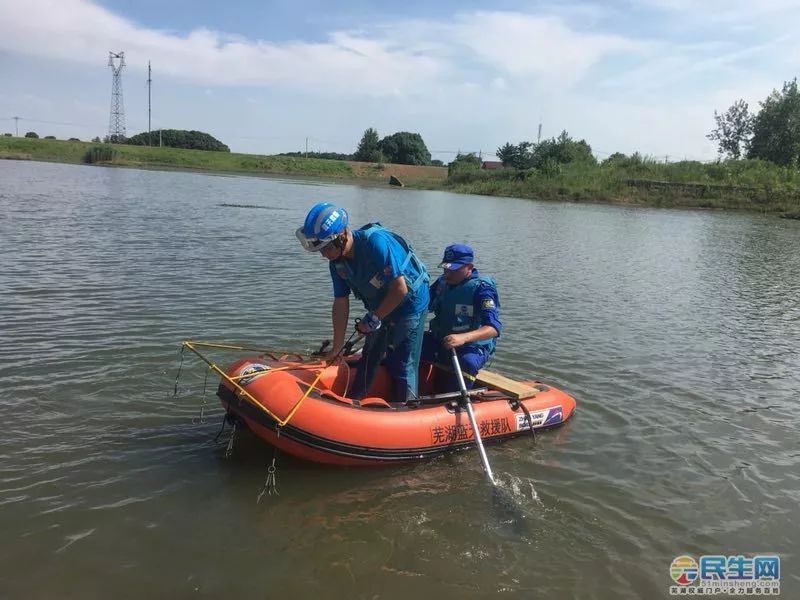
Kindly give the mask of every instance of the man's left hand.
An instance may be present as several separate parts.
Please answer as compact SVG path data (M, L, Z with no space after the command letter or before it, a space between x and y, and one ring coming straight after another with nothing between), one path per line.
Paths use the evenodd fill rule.
M357 323L356 327L359 332L363 334L368 334L373 333L381 327L381 320L374 312L370 311L365 314L365 316Z
M442 341L443 348L450 349L459 347L465 344L467 340L465 338L462 334L451 334L444 337Z

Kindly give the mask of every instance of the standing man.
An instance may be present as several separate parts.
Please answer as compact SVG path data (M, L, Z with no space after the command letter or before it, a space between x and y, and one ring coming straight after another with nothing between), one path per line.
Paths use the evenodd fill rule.
M480 275L474 265L474 253L470 246L463 244L452 244L445 249L442 263L443 273L430 288L430 309L436 314L430 325L430 330L425 333L422 356L425 361L450 364L450 350L455 347L463 373L472 376L464 378L468 389L474 384L474 377L494 353L496 339L500 334L502 326L499 317L499 300L495 281L490 277ZM459 389L458 379L453 375L441 391L455 391Z
M332 311L333 347L327 357L337 356L343 347L349 316L349 293L363 302L367 311L356 327L366 338L349 397L359 400L368 392L380 361L386 356L386 365L394 383L393 402L406 402L416 398L418 390L418 368L429 300L429 278L426 268L403 238L377 223L371 223L351 231L347 211L330 203L318 203L308 212L303 226L296 231L296 236L306 250L320 253L328 259L334 294Z

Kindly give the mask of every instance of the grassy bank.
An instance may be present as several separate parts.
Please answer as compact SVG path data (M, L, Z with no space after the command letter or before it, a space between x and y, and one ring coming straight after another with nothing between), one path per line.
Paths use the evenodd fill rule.
M447 176L447 169L439 167L363 163L324 159L259 155L55 140L0 137L0 158L91 164L211 171L263 175L290 175L365 182L384 183L393 175L411 187L447 190L460 193L585 202L603 202L650 206L746 209L800 216L800 171L761 161L730 161L708 164L690 161L666 164L636 157L596 164L574 163L551 166L546 173L538 169L468 170Z
M650 206L745 209L781 213L800 213L800 171L754 160L729 161L708 164L692 161L666 164L637 159L607 164L573 163L558 165L548 173L533 169L522 171L504 169L491 171L471 170L453 174L446 182L445 189L462 193L576 201L619 203Z
M106 164L124 166L158 167L230 172L304 175L339 178L353 177L353 171L345 161L337 161L243 154L114 144L100 144L54 140L0 137L0 157L73 163Z
M347 161L278 156L272 156L126 145L23 138L0 137L0 158L139 167L181 169L256 174L277 174L316 177L331 179L351 179L386 183L391 175L395 175L403 181L417 186L442 182L446 176L446 169L437 167L412 167L404 165L376 165Z

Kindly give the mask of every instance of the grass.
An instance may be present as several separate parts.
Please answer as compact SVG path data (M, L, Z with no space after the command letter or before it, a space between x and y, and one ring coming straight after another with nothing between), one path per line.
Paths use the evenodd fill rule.
M72 163L84 163L163 168L192 169L207 171L237 172L261 174L281 174L314 176L330 178L353 178L353 171L346 161L259 155L112 144L101 144L24 138L0 137L0 157Z
M614 164L573 163L562 165L553 172L545 173L532 169L525 171L506 169L491 171L475 170L457 173L448 178L445 188L454 192L542 199L616 203L668 207L723 208L794 214L800 212L800 171L789 167L780 167L764 161L752 160L728 161L708 164L692 161L665 164L638 158Z
M664 164L636 155L608 164L570 163L549 171L503 169L493 171L477 170L463 171L446 178L446 169L438 167L362 163L301 157L272 156L83 142L6 137L0 138L0 158L108 165L227 172L250 174L276 174L383 183L393 174L411 188L440 189L461 193L581 202L598 202L667 207L725 208L800 215L800 170L755 160L729 161L707 164L692 161Z

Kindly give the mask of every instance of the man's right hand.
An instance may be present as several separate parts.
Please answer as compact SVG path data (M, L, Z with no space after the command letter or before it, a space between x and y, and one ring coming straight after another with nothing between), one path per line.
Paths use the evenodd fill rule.
M341 353L342 347L338 348L335 348L324 354L323 359L329 365L334 363L338 363L342 358Z

